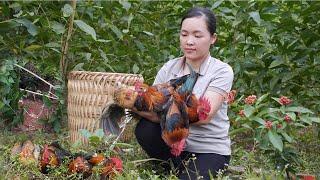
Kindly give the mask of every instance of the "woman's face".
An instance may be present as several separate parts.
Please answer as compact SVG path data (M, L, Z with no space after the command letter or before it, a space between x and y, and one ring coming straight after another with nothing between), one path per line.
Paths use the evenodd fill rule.
M210 45L212 44L216 41L216 37L215 35L211 35L207 28L206 22L203 16L199 16L201 17L194 17L185 19L182 23L182 24L180 32L180 46L183 51L185 56L187 60L196 61L200 61L207 57L208 53L209 53Z

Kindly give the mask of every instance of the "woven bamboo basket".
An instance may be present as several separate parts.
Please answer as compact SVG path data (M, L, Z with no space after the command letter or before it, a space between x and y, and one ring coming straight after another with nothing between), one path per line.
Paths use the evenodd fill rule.
M113 101L114 98L115 86L117 82L121 82L123 84L131 86L137 81L143 82L143 76L135 74L113 73L98 72L78 71L73 71L69 73L68 80L68 124L70 137L70 141L73 143L79 141L85 144L87 143L87 139L82 136L80 132L81 129L85 129L92 133L93 132L98 129L101 128L99 120L103 110L108 102Z

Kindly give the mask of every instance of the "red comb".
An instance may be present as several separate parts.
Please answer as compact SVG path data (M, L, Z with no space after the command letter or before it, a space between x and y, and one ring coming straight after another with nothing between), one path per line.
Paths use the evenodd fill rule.
M141 90L142 82L138 80L134 83L135 91L139 92Z
M199 104L201 107L202 111L209 113L211 109L211 104L209 100L208 99L208 98L202 96L199 100Z
M204 120L208 118L208 115L211 109L211 105L208 99L204 97L201 97L199 100L198 115L199 120Z

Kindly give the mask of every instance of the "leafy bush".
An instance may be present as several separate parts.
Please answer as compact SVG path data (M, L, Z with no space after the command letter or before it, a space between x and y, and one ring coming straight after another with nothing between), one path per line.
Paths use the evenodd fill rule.
M270 94L265 94L257 98L256 94L248 96L244 99L244 95L230 106L233 112L237 112L237 114L233 114L233 129L235 130L230 132L235 136L241 133L250 132L252 137L254 141L254 146L257 146L262 152L267 154L273 160L275 165L282 169L287 168L288 170L292 170L294 164L299 165L298 153L294 146L296 142L296 135L298 130L306 127L312 125L312 123L320 123L320 118L314 117L312 116L314 113L308 109L301 106L293 106L292 100L285 96L278 98L272 97L272 100L269 99Z
M21 120L22 116L21 115L21 111L18 110L18 102L22 96L22 94L19 89L19 79L20 77L16 70L14 64L18 62L15 60L7 60L0 63L0 98L1 96L0 103L0 117L2 117L0 120L1 123L7 122L8 124L7 125L11 126L17 124L22 121Z

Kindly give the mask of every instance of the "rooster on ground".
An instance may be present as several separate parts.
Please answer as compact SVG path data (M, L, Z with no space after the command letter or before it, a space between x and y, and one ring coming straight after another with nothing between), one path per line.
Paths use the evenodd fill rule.
M74 159L69 163L68 168L69 173L76 174L81 174L85 178L89 177L92 173L92 165L87 161L83 155L79 154L75 156L75 159Z
M47 171L51 168L52 168L56 167L60 165L64 159L72 157L72 154L68 151L64 149L60 146L58 142L54 142L50 144L51 145L45 144L41 152L40 161L39 163L41 172L45 174L49 172Z
M11 155L13 156L17 156L18 154L18 159L21 163L25 165L31 163L37 163L38 161L39 156L40 152L40 148L39 145L35 144L32 143L32 141L28 140L24 142L23 143L19 142L14 145L11 150Z

